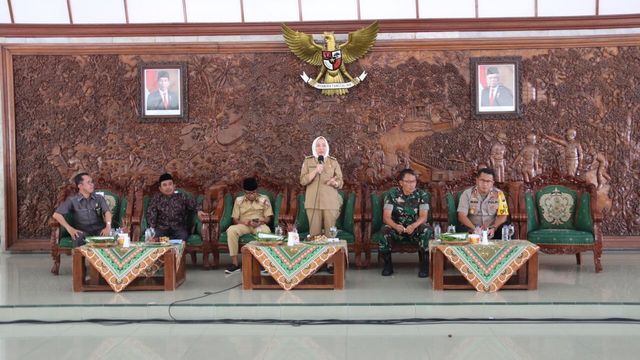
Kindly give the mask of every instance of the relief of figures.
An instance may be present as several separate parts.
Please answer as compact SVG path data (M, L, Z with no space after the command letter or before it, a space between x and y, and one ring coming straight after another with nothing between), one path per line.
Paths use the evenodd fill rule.
M556 136L549 135L545 135L545 138L559 145L563 146L563 167L565 175L574 176L578 176L583 159L583 150L581 144L576 139L577 133L575 129L571 128L566 130L566 134L564 140Z
M610 207L621 214L604 219L605 234L626 235L640 234L640 180L636 179L640 166L640 148L636 139L640 131L640 100L633 96L640 84L626 69L640 58L640 46L625 46L608 51L608 77L603 77L591 60L602 55L602 48L517 50L523 58L522 82L535 88L540 96L521 99L525 110L523 119L472 121L470 111L469 57L480 55L476 50L375 51L362 60L362 66L372 70L367 85L342 98L326 99L312 89L305 89L297 76L274 76L273 69L299 69L298 59L274 53L200 54L152 55L93 55L17 56L13 58L16 142L19 237L48 237L49 227L33 217L77 171L86 170L103 177L113 176L145 182L157 179L158 172L173 171L202 184L237 182L246 174L258 172L278 182L289 182L306 154L309 141L322 134L332 143L331 153L344 165L345 185L380 184L402 169L424 167L422 181L458 179L468 175L480 161L496 169L498 182L527 180L555 168L574 176L584 176L598 187L599 196L609 193ZM176 124L139 123L134 109L140 98L137 65L144 61L186 61L189 69L189 122ZM40 69L65 69L65 78ZM87 129L107 136L86 137ZM49 216L52 209L44 207L42 213Z
M490 161L490 165L494 170L496 175L495 180L500 183L505 181L505 176L506 162L505 158L506 148L505 144L507 140L507 136L504 132L500 132L497 137L497 141L492 145L491 150Z
M534 133L527 135L527 144L522 149L514 162L519 168L524 181L529 183L533 177L541 174L541 169L539 159L540 151L536 145L537 137Z

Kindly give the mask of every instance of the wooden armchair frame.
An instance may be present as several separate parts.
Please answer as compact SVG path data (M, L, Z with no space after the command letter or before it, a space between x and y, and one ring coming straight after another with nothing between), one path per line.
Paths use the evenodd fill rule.
M228 244L219 241L221 233L227 229L221 229L221 222L226 215L230 216L236 196L243 191L240 180L233 184L216 186L211 188L208 192L208 198L213 210L211 214L210 222L211 226L211 252L213 256L213 267L217 268L220 262L220 253L223 252L229 253ZM263 189L276 195L282 193L282 201L279 211L279 219L273 219L275 225L282 223L293 224L293 218L290 213L289 204L290 189L288 185L281 185L271 182L267 179L262 179L256 176L258 183L259 189ZM230 195L233 199L230 210L225 208L225 196ZM243 243L239 242L239 252L244 244Z
M354 224L353 228L354 242L347 245L348 251L354 253L355 257L355 264L357 268L363 267L364 263L362 259L362 252L366 249L363 245L363 198L362 194L363 189L361 187L346 185L341 190L346 195L353 193L355 196L353 216L353 220ZM305 194L306 190L304 187L297 186L295 190L292 190L290 201L290 213L291 223L293 223L299 210L298 206L298 195Z
M446 225L458 223L457 218L457 209L453 209L453 212L450 212L447 196L454 196L455 203L457 207L458 194L475 185L476 179L474 174L469 175L459 179L445 182L441 182L433 185L438 196L438 206L440 210L434 216L434 222L439 222L444 231L446 231ZM514 226L515 232L512 238L523 238L526 233L521 229L525 216L522 211L522 207L520 201L521 197L522 182L507 182L499 183L495 182L494 187L504 192L509 210L509 217L511 222ZM451 216L456 216L453 222Z
M364 207L363 224L364 232L363 247L365 258L362 265L369 268L371 261L371 253L374 249L378 254L378 263L380 258L379 243L372 241L373 231L373 212L371 198L371 194L376 193L382 195L394 187L398 187L398 180L389 180L374 187L366 186L364 190ZM440 214L441 210L438 204L437 196L439 189L435 188L431 183L426 183L418 181L417 189L422 189L428 192L430 196L430 200L429 221L436 221L436 214ZM394 243L392 249L392 253L418 253L418 244Z
M185 244L185 252L189 254L193 265L197 264L197 253L202 253L203 265L203 269L210 269L209 256L211 252L211 238L210 227L212 208L211 203L211 199L206 193L201 186L188 180L178 179L173 179L176 185L176 189L185 191L189 193L197 199L199 196L203 196L202 207L202 211L207 215L203 216L197 215L202 225L200 232L202 239L202 244L193 245L193 244ZM139 241L142 234L142 226L144 214L144 197L147 196L151 197L158 192L158 183L152 185L144 186L136 191L135 196L135 201L136 205L132 219L132 241Z
M127 203L123 218L118 220L121 222L118 225L124 233L131 234L131 229L133 212L135 199L133 186L120 184L120 183L100 178L96 178L94 182L98 185L95 191L108 190L118 195L122 199L126 199ZM53 260L53 265L50 272L58 276L62 254L72 255L73 247L60 247L61 225L52 217L49 223L52 229L50 240L51 255ZM69 197L77 193L77 186L73 185L67 185L62 188L57 195L56 204L56 208Z
M593 225L593 234L594 240L592 244L537 244L542 252L549 254L575 254L577 264L581 266L581 252L588 251L592 251L594 255L594 264L596 272L601 272L603 268L601 263L602 247L602 234L601 225L603 218L602 213L597 210L597 190L595 186L575 177L571 176L562 175L556 171L540 175L532 179L530 183L525 183L521 197L521 211L523 215L522 229L523 234L527 234L531 229L528 228L528 220L525 197L528 194L533 197L534 204L537 208L535 195L539 191L549 186L557 185L565 187L577 192L578 200L576 207L574 216L576 216L580 210L580 202L582 194L589 194L590 198L590 214ZM539 216L538 209L535 209L536 216Z

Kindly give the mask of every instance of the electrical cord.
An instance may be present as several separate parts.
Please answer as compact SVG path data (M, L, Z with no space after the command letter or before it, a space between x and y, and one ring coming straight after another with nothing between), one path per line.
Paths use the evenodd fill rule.
M416 318L382 319L378 320L370 319L356 319L352 320L336 319L303 319L299 320L283 319L207 319L203 320L135 319L100 319L62 320L22 320L0 321L0 325L25 324L38 325L80 323L87 323L105 325L152 324L234 324L259 325L287 325L296 327L303 326L342 325L427 325L450 324L565 324L599 324L606 323L611 324L640 325L640 319L612 317L614 318L487 318Z
M318 176L318 181L315 193L315 198L313 203L314 205L311 218L309 221L309 236L311 233L311 225L313 222L317 206L317 200L321 178L320 180L320 174L315 175ZM324 162L321 163L324 164Z
M243 283L239 283L235 285L215 292L206 291L203 295L195 297L179 300L173 302L168 305L168 314L170 318L174 321L180 321L173 316L171 312L172 307L177 304L186 302L196 300L231 290L240 286Z

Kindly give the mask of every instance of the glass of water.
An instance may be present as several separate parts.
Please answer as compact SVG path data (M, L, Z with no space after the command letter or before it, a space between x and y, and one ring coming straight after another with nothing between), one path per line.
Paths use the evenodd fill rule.
M449 225L447 229L447 233L455 233L456 231L456 229L455 225Z
M329 228L329 234L330 238L336 238L338 233L338 231L336 227L334 226Z

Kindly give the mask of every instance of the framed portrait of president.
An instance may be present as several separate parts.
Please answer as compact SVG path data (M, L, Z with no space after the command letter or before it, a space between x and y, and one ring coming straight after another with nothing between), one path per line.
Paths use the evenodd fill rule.
M474 114L476 118L483 119L503 119L520 118L522 114L521 109L521 92L520 88L521 64L521 57L479 57L481 58L470 58L470 64L472 91L472 103L474 106Z
M164 122L187 121L187 103L186 99L187 89L187 75L185 63L144 63L140 65L140 76L141 82L140 91L141 95L140 100L140 117L141 121L152 122Z

